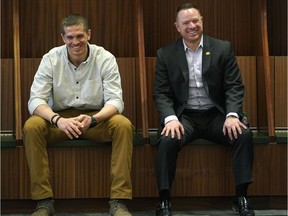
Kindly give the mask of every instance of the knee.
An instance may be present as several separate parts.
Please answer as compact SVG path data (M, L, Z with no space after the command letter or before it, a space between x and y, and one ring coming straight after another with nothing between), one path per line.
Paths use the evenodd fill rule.
M252 142L253 134L251 130L249 129L251 128L246 128L248 129L242 129L242 133L240 137L247 142Z
M129 119L122 115L116 115L111 119L112 121L114 126L120 130L125 131L126 131L132 134L134 130L134 127Z
M24 138L30 134L38 133L41 132L39 131L44 132L46 127L46 123L45 119L42 118L38 116L33 116L29 117L27 121L25 123L23 129L23 136Z
M173 138L172 139L170 135L168 136L166 136L162 135L159 139L157 143L157 149L160 150L164 150L169 152L171 151L175 151L175 152L179 151L180 147L182 142L181 139Z

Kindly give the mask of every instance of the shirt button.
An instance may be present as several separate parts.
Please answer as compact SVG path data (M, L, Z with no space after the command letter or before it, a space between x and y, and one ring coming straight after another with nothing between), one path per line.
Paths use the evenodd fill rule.
M76 84L79 84L79 82L76 82Z
M78 99L78 96L75 98Z

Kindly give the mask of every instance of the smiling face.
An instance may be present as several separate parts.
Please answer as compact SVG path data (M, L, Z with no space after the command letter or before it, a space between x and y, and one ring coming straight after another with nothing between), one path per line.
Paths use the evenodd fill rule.
M90 30L85 31L84 29L84 25L82 24L78 24L80 25L73 25L64 27L64 33L61 34L62 36L63 41L66 45L68 52L68 56L70 61L76 66L77 66L87 58L88 54L88 41L90 40L90 36L91 36Z
M203 33L203 22L202 17L200 13L197 9L193 8L189 8L187 9L183 9L178 12L176 19L175 26L178 31L181 35L186 45L191 48L194 49L198 46L201 40L201 37Z

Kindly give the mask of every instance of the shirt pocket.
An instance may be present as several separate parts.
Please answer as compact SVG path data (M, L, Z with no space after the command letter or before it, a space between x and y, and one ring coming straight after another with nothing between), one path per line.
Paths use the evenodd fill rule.
M83 83L81 94L82 98L88 103L91 103L95 105L97 104L98 105L103 103L103 85L101 80L98 80L94 79L92 80L88 80Z

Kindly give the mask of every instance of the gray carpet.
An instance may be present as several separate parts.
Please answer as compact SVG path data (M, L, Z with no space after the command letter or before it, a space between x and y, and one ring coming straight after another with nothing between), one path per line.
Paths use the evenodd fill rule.
M173 212L173 216L186 216L190 215L199 216L235 216L236 214L231 210L209 210L205 211L186 211L176 212L178 211ZM255 210L255 212L256 216L287 216L287 210ZM109 214L107 213L64 213L58 212L60 213L56 213L56 216L109 216ZM145 212L133 212L132 215L135 216L155 216L154 211L149 211ZM29 216L29 214L0 214L3 216Z

